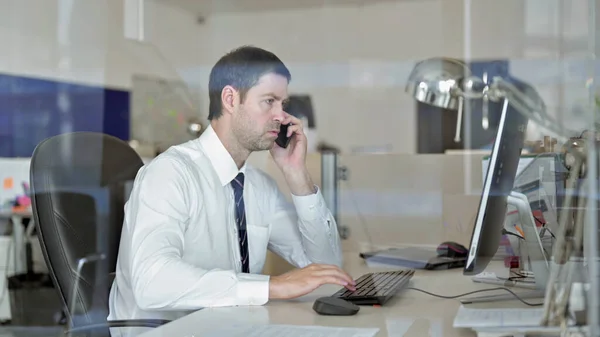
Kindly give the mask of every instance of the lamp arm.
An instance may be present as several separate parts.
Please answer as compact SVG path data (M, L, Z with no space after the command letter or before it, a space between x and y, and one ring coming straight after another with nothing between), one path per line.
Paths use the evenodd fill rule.
M549 130L556 133L557 137L565 138L561 140L566 142L567 138L565 135L571 134L573 132L558 127L560 124L554 118L547 114L545 105L541 100L537 102L517 88L515 85L501 77L494 77L491 85L488 94L492 100L497 101L504 98L508 99L511 105L518 111L532 121Z
M460 143L461 139L462 121L463 117L464 103L464 98L462 97L458 97L458 112L457 121L454 140L456 143Z

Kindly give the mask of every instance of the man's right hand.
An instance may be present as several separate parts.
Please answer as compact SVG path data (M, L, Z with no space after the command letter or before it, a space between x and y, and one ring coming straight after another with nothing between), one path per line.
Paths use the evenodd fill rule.
M289 299L299 297L307 294L313 291L320 286L326 284L334 284L343 286L352 291L355 290L355 283L351 276L346 273L336 266L332 265L316 264L312 264L304 268L297 269L281 275L271 277L269 285L269 299Z

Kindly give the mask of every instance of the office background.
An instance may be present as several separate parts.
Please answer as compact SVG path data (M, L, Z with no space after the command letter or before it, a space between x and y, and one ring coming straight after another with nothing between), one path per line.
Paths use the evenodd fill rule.
M138 96L136 84L139 78L182 84L185 92L177 96L181 101L193 100L191 107L177 101L177 109L186 109L184 116L160 130L167 135L157 146L164 147L193 137L184 131L189 117L194 117L206 125L208 73L221 55L240 45L256 45L275 52L289 67L293 77L289 93L311 97L316 128L309 136L341 150L340 162L349 168L349 179L340 184L340 222L350 227L350 240L345 243L344 250L364 250L376 244L383 246L405 243L434 245L446 239L467 244L481 190L481 160L487 152L453 155L421 148L421 121L432 135L444 132L454 136L455 112L424 111L404 90L407 79L417 61L438 56L459 58L475 64L480 74L509 74L532 85L541 94L550 115L570 131L587 129L589 45L593 33L588 26L588 1L534 0L327 0L288 1L254 0L0 0L0 161L17 160L20 173L0 172L0 182L5 176L21 177L28 166L28 158L39 141L56 134L75 131L100 131L131 142L149 120L134 107ZM264 153L253 155L252 162L276 177L285 191L281 178ZM526 137L533 142L553 134L531 122ZM320 180L319 154L313 153L309 159L312 174ZM274 274L289 267L275 262L266 269ZM486 148L484 140L495 132L493 124L475 148ZM36 269L43 272L43 262L37 253ZM480 128L481 121L474 117L471 128ZM162 112L169 116L172 109L165 105ZM143 153L150 160L155 149ZM53 318L45 313L44 325Z
M199 95L199 116L206 117L206 85L210 66L225 52L242 44L254 44L274 51L288 64L294 76L291 88L293 93L310 94L314 102L319 138L348 152L383 150L398 153L416 153L417 146L415 101L403 93L405 80L416 61L433 56L456 57L475 61L505 60L511 74L534 85L542 95L551 113L566 121L577 120L565 114L578 115L587 102L580 78L584 76L588 31L584 1L569 2L536 0L478 1L449 0L401 1L309 1L300 5L287 5L266 1L230 2L149 0L144 2L143 43L133 42L126 37L138 37L135 1L47 0L2 0L0 18L0 43L5 51L0 61L1 122L2 156L25 156L41 138L63 130L101 130L128 139L128 101L134 75L151 75L159 78L184 80L191 92ZM529 138L539 138L543 132L530 125ZM61 113L65 100L71 104L67 113Z

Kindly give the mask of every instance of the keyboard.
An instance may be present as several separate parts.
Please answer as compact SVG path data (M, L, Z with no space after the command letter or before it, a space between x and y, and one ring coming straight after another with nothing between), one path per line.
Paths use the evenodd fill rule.
M414 274L415 270L397 270L399 271L379 272L365 274L356 279L356 291L351 291L345 288L341 289L332 295L332 297L337 297L358 305L383 305L407 284Z

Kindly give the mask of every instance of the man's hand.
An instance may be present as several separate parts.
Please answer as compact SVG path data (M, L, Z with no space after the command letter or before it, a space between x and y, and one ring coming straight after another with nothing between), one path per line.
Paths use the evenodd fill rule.
M283 148L274 143L270 151L274 161L283 173L287 183L291 190L292 194L299 196L309 195L316 192L312 181L306 167L307 139L304 133L302 121L288 113L281 123L286 125L291 124L288 128L287 136L292 138L287 148Z
M269 289L269 299L289 299L299 297L307 294L313 291L320 286L326 284L334 284L346 287L347 289L355 291L355 283L351 276L350 276L336 266L319 264L312 264L304 268L297 269L281 275L270 278Z
M303 129L303 125L301 120L291 115L286 113L284 118L281 122L282 125L289 125L287 132L287 136L291 138L289 145L285 148L280 147L276 142L270 150L271 154L275 162L283 171L290 170L294 171L302 168L305 166L305 162L307 150L307 139Z

